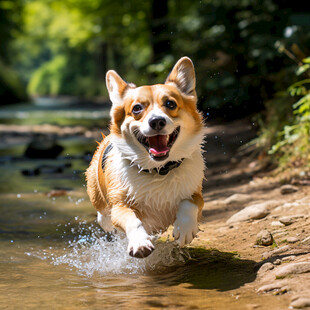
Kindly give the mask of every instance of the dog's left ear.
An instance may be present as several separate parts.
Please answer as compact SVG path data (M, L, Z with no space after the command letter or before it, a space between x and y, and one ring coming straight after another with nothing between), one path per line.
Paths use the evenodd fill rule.
M165 83L166 84L172 83L176 85L180 90L182 92L187 95L194 96L196 96L196 90L195 92L196 83L194 67L192 62L190 58L186 57L182 57L175 65L166 80Z

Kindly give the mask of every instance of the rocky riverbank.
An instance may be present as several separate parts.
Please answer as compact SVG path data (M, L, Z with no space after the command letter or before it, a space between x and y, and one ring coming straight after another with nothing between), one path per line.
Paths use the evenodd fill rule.
M225 252L234 252L239 258L255 261L256 263L254 268L255 280L245 285L263 297L267 294L284 299L288 307L296 309L310 307L310 186L304 185L295 186L290 184L281 184L269 177L259 177L261 163L244 156L236 159L236 152L233 148L225 153L231 160L227 158L220 163L213 157L206 154L207 165L211 163L207 173L204 195L205 203L200 226L201 232L191 245L197 247L212 248ZM217 125L217 129L208 128L211 132L207 139L213 141L216 135L220 135L223 130L229 133L229 127L225 126L221 127ZM244 139L244 124L236 122L233 127L234 135L240 139ZM260 304L249 305L249 309L262 309ZM227 146L226 140L230 135L222 135L223 145ZM243 292L240 287L240 297ZM246 131L246 140L249 135ZM269 309L274 309L271 304ZM205 148L208 149L208 142Z

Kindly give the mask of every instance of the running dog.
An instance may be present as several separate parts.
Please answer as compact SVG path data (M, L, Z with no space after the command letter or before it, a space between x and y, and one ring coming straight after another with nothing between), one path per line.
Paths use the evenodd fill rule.
M202 183L204 176L204 162L202 154L202 145L204 137L204 127L202 115L197 110L197 102L195 74L193 63L188 57L183 57L176 63L164 84L137 87L133 84L127 83L113 70L108 71L106 75L106 83L112 105L110 113L111 117L110 134L101 141L86 172L87 182L87 190L91 201L97 211L97 221L106 232L117 228L125 232L128 239L128 254L134 257L143 258L149 255L154 249L150 235L154 233L164 232L170 225L174 225L173 235L181 247L190 243L198 232L198 219L204 204L202 196Z

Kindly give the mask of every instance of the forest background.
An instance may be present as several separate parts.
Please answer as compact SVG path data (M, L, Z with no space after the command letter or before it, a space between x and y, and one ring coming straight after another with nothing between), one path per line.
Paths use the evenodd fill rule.
M100 0L13 0L0 0L0 105L9 105L20 102L29 102L38 97L73 96L82 101L107 102L107 93L104 81L106 71L112 68L119 72L125 79L138 85L163 82L175 62L182 56L189 56L195 64L199 105L207 120L214 119L225 121L250 116L258 128L258 138L253 142L259 150L260 156L266 156L283 166L302 167L303 171L309 171L310 155L310 95L308 86L310 82L310 51L310 12L301 1L275 0L203 0L199 1L179 0L143 0L122 1Z

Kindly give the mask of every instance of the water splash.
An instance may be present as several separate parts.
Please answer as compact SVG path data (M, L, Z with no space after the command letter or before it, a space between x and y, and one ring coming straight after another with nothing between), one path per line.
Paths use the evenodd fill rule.
M150 256L144 259L139 259L130 257L127 252L127 240L125 234L120 233L110 234L105 234L99 227L92 225L86 227L84 222L76 232L76 237L66 243L68 244L60 250L51 249L39 255L32 255L41 258L50 260L53 265L66 265L78 272L78 274L85 275L89 277L118 274L141 274L152 273L159 274L174 270L174 269L183 265L190 259L190 255L186 249L182 249L173 242L165 242L159 241L154 237L155 250Z

